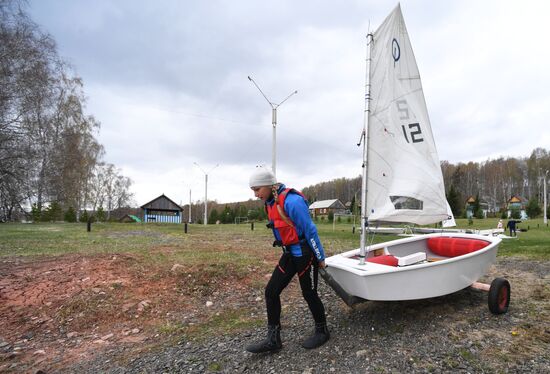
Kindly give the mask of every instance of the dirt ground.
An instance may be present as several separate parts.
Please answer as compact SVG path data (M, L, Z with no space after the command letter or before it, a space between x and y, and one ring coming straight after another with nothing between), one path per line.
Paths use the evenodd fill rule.
M183 266L172 269L160 269L147 265L131 255L99 255L93 256L66 255L38 260L26 258L4 258L0 264L0 371L35 372L46 367L50 371L86 360L112 347L126 346L129 357L141 350L167 342L173 332L177 332L183 320L188 325L198 324L223 309L224 304L238 302L232 299L244 294L251 281L245 278L212 277L199 269L187 269Z
M208 269L192 269L177 266L171 269L157 268L155 264L144 264L144 260L130 255L105 255L85 256L73 254L40 259L32 258L3 258L0 263L0 372L51 372L92 358L115 348L127 347L124 351L128 358L170 342L181 330L182 322L187 326L198 325L208 319L223 312L226 306L241 307L243 311L249 311L250 320L263 320L263 300L261 290L266 277L265 267L261 270L252 268L245 274L229 277L208 272ZM533 306L532 314L540 319L543 328L533 342L535 353L549 344L548 310L550 295L548 264L543 263L531 268L528 262L521 262L525 268L518 267L509 259L504 259L504 271L492 269L490 276L505 275L513 285L513 303L528 300ZM300 296L297 286L292 285L286 299ZM265 262L275 263L274 255ZM519 331L510 331L511 335L524 333Z

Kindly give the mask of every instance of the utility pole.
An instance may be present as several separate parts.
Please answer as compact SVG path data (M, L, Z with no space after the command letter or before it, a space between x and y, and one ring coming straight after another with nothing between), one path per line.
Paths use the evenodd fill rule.
M218 164L217 164L207 172L196 162L194 162L195 165L200 168L203 172L205 176L205 190L204 209L204 224L206 227L208 218L207 213L207 195L208 177L208 173L209 173L217 167L220 165Z
M189 212L188 223L192 223L192 206L191 191L192 191L190 187L189 192Z
M544 213L543 222L546 226L547 224L547 191L546 187L547 181L546 179L548 174L548 170L547 170L544 175L544 184L543 188L544 198Z
M276 137L277 115L277 108L280 106L292 96L298 93L297 89L287 96L284 100L277 104L270 101L253 79L248 75L248 79L253 83L263 96L271 107L272 109L272 125L273 129L272 136L272 170L274 175L276 176Z

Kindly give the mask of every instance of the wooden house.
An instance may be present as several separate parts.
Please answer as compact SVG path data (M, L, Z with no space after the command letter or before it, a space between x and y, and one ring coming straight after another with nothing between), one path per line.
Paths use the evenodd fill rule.
M471 196L467 199L466 204L466 218L470 218L474 216L475 212L474 213L475 197ZM480 198L479 205L481 210L482 210L484 218L487 218L487 215L489 211L489 204L485 201L481 199Z
M528 218L526 212L526 210L527 200L523 198L516 195L513 195L507 202L507 215L509 219L512 215L512 211L519 211L521 220L522 219L526 219Z
M311 204L309 207L310 214L314 217L328 216L330 213L337 214L342 214L347 212L345 205L337 199L333 199L331 200L327 200L317 201Z
M140 208L144 210L143 216L143 220L145 223L149 222L172 223L182 223L182 208L172 200L163 194L162 195L145 204Z

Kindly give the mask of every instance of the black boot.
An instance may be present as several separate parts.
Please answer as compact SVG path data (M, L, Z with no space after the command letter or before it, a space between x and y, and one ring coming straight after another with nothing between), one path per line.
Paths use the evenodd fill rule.
M326 323L315 323L315 330L314 334L305 340L302 344L303 347L307 349L311 349L319 347L328 341L330 337L330 334Z
M253 353L260 353L280 350L282 348L282 344L280 336L280 325L268 325L268 330L266 339L262 341L246 346L246 351Z

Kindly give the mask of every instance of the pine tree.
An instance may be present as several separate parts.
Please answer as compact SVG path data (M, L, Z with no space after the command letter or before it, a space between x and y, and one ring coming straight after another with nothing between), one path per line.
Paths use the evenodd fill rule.
M478 219L482 219L484 218L484 214L482 209L481 208L479 193L476 196L473 206L473 213L474 217Z
M51 221L58 221L62 220L63 216L62 208L61 207L59 203L60 202L55 201L51 202L49 206L43 211L42 216L42 221L46 221L44 222Z
M41 221L42 211L40 204L34 203L32 206L31 210L31 214L33 222L39 222Z
M223 223L232 223L234 222L235 214L231 208L227 205L226 205L223 210L221 215L220 220Z
M208 219L208 223L210 224L214 224L219 220L219 216L217 211L215 208L211 210L210 215Z
M87 211L85 210L81 213L80 218L80 222L86 223L88 221L89 217L89 215Z
M533 218L537 217L542 214L542 210L540 207L536 198L531 198L528 203L526 207L526 214L527 214L529 218Z
M65 221L68 222L76 222L76 213L73 207L71 206L70 206L65 213L64 218Z
M103 208L103 207L100 206L97 210L96 213L96 217L98 222L104 222L106 218L106 214Z
M462 201L460 194L455 188L453 184L451 184L450 187L449 191L447 195L447 200L454 216L456 217L460 217L462 213L462 205L461 201Z

